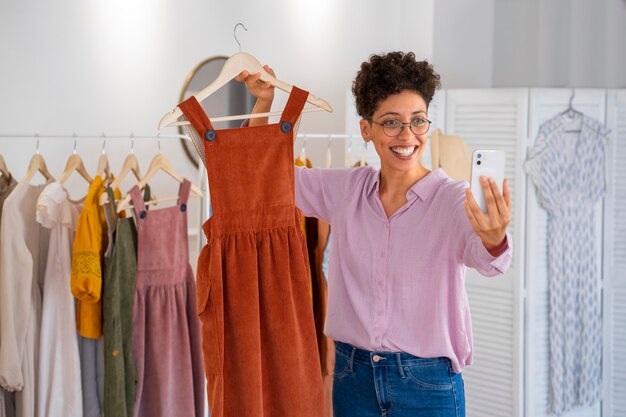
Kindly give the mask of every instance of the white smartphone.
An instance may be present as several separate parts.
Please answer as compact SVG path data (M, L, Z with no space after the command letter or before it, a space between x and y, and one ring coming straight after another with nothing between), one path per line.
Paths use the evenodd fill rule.
M506 156L504 151L500 150L475 150L472 155L471 180L470 188L475 200L476 200L482 211L486 213L487 209L480 180L482 176L495 179L498 188L502 192L503 183L505 171L505 160Z

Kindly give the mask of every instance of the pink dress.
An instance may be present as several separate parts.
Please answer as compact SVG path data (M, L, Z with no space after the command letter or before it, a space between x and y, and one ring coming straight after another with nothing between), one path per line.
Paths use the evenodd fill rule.
M204 379L199 318L196 313L196 291L194 275L189 262L187 232L187 203L190 187L189 181L185 180L181 187L178 205L162 209L147 211L138 186L131 189L138 235L137 272L134 299L132 344L138 379L134 413L134 417L200 417L204 415Z

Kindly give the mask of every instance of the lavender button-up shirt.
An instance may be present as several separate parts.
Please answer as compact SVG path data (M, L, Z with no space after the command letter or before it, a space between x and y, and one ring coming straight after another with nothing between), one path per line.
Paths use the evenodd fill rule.
M442 169L435 170L417 182L407 193L407 203L389 218L385 214L379 195L379 171L370 167L342 169L311 169L296 167L295 176L296 204L305 215L323 219L331 224L333 236L330 252L328 309L325 332L330 338L372 351L406 352L419 357L449 357L456 373L472 363L473 351L472 327L465 285L465 267L476 268L482 275L495 276L506 271L512 259L511 240L507 234L508 249L497 257L491 256L471 227L463 206L467 183L450 179Z

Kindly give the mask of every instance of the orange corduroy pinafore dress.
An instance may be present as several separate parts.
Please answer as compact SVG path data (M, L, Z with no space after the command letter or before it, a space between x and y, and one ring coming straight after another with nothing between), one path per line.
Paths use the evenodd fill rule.
M207 241L198 260L197 273L198 312L202 325L202 340L211 417L321 417L324 413L324 401L310 290L306 242L300 226L302 215L294 201L294 182L293 151L294 129L308 96L307 92L294 87L291 93L279 123L243 128L215 130L204 110L193 96L178 106L192 125L188 130L205 163L208 174L212 209L212 215L203 226Z

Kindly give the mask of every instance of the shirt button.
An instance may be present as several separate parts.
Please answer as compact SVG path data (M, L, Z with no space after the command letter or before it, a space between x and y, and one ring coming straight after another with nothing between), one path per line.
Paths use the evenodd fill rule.
M120 351L116 349L111 352L111 353L113 357L115 357L119 356Z

